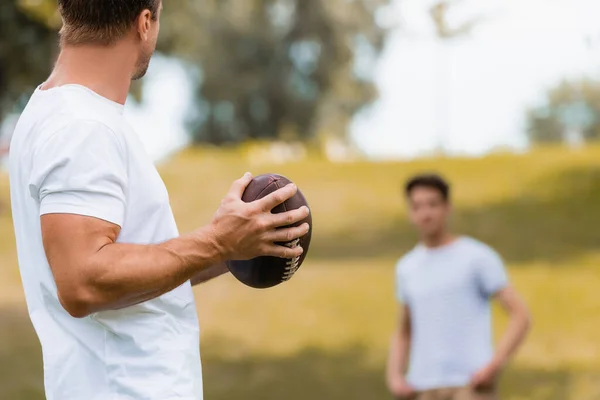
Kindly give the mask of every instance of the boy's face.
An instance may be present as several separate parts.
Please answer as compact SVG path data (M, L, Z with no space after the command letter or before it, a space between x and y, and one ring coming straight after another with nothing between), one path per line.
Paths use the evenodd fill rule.
M408 196L410 220L423 236L430 236L439 234L446 229L447 220L450 212L450 205L439 190L435 188L423 186L414 187Z

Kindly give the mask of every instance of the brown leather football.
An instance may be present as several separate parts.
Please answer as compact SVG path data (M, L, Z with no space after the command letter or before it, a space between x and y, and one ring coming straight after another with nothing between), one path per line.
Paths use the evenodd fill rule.
M310 227L309 232L302 237L284 245L291 247L299 245L303 248L302 256L292 259L287 259L265 256L243 261L228 261L227 265L232 274L241 282L253 288L269 288L291 279L303 262L308 252L312 231L312 217L310 213L305 219L291 226L298 226L306 222ZM255 177L248 186L243 194L242 199L246 202L253 202L289 184L290 180L280 175L272 174L266 174ZM309 205L299 189L295 195L273 209L271 213L279 213Z

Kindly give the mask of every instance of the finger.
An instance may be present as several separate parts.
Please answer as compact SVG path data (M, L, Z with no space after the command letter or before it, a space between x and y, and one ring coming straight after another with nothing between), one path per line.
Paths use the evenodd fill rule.
M301 256L303 252L303 250L300 246L296 246L292 248L281 245L273 244L271 245L267 245L264 250L264 255L269 256L277 257L285 259L290 259Z
M270 211L278 205L284 202L294 196L297 192L297 188L295 184L289 184L284 187L276 190L263 198L257 201L259 207L264 211Z
M268 225L270 228L274 228L286 226L291 225L298 222L302 220L309 216L310 211L308 207L302 206L300 208L277 214L273 214L269 216Z
M228 196L234 197L237 199L241 199L244 192L247 187L252 180L252 174L248 172L244 174L244 176L237 180L233 182L228 193Z
M266 239L271 242L290 242L303 236L308 233L310 228L308 223L305 223L297 227L293 227L275 230L270 232L266 235Z

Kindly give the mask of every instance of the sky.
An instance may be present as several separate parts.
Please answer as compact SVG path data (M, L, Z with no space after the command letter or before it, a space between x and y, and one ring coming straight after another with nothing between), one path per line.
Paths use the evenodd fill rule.
M456 25L475 15L484 15L484 19L470 35L442 44L435 38L427 13L428 2L424 0L401 0L394 9L394 14L401 16L400 24L404 29L393 32L379 63L375 78L381 96L376 104L357 118L352 128L352 137L359 148L373 158L410 158L429 153L440 147L450 154L480 155L497 148L525 149L527 145L525 134L525 111L530 107L543 104L545 89L565 78L576 78L584 75L600 78L600 1L594 0L465 0L457 6L451 19ZM591 47L586 44L586 37L595 38Z
M185 119L192 101L193 95L188 84L188 74L182 64L175 60L158 56L154 56L144 83L144 100L140 105L132 101L127 101L125 109L125 116L142 140L148 153L153 159L158 160L168 156L189 143L189 136L185 129Z

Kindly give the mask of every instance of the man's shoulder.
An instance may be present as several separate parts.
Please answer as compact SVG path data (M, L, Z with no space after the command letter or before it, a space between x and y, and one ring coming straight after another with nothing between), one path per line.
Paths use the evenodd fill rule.
M125 139L122 130L110 122L94 116L73 114L75 115L65 115L58 117L50 117L43 121L38 128L39 129L32 144L36 149L47 148L61 148L65 146L76 151L79 147L102 146L117 146L122 152L127 148Z
M421 249L419 245L417 245L403 255L396 263L396 272L399 274L403 274L409 271L417 262L419 258L421 253Z
M31 105L35 108L52 108L53 112L45 115L45 125L51 127L59 129L84 122L115 131L119 130L122 126L127 124L125 119L122 114L117 111L116 106L101 98L97 95L90 93L89 89L81 87L61 87L55 89L55 92L47 93L35 93L36 101Z
M58 97L54 103L50 99L46 99L42 102L36 102L27 106L19 119L15 132L16 135L28 133L34 135L29 137L35 142L40 141L45 141L59 132L73 129L77 130L93 128L94 131L111 131L115 133L123 131L124 121L115 116L97 109L82 107L77 107L62 101Z
M461 239L461 244L464 250L469 252L478 257L499 257L498 252L490 245L482 241L469 236L462 236Z
M126 125L125 121L121 116L112 114L101 110L94 111L86 108L79 108L75 109L65 109L61 115L55 117L53 124L59 130L80 129L84 126L100 132L112 132L113 134L121 136Z

